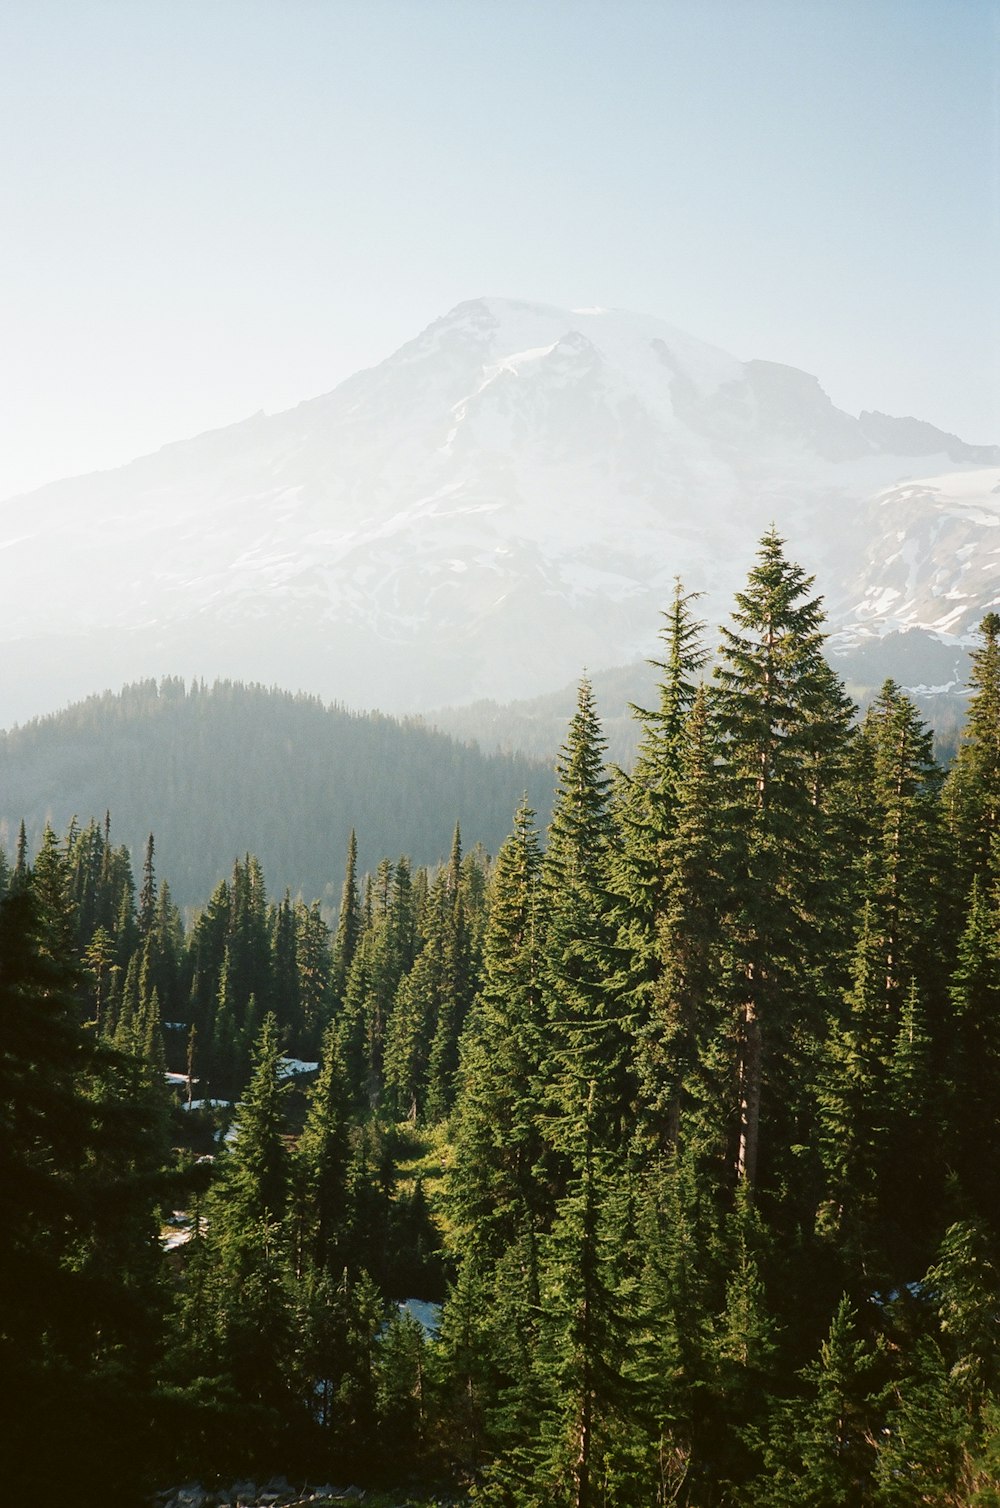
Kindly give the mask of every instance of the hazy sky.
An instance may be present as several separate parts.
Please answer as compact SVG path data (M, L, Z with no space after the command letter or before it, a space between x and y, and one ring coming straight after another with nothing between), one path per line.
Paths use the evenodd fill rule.
M781 360L815 373L840 406L916 414L974 441L1000 441L1000 1L982 0L105 0L0 0L0 497L59 476L123 462L162 443L314 396L384 356L458 301L486 293L561 304L621 306L656 315L741 356Z

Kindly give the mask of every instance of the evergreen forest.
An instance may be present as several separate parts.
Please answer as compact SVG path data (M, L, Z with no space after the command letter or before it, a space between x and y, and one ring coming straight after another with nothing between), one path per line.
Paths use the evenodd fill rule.
M150 837L137 872L108 815L17 838L0 862L0 1416L4 1487L11 1501L128 1506L177 1481L221 1484L256 1473L358 1485L382 1504L468 1503L488 1508L888 1508L1000 1506L1000 615L983 618L959 749L945 771L914 703L889 679L861 716L825 658L822 600L774 530L764 536L728 625L710 638L681 583L663 615L655 705L638 709L638 756L627 771L610 766L593 689L584 679L557 765L555 807L545 829L525 798L494 856L456 829L448 857L425 868L403 854L363 866L353 831L338 859L339 908L267 892L262 862L248 850L185 922Z
M494 853L509 828L512 810L524 792L547 820L553 795L552 762L513 753L488 753L412 720L352 711L310 695L239 682L187 683L180 676L132 683L118 693L106 692L0 734L0 842L11 852L22 820L32 849L39 845L46 823L63 833L75 814L102 816L112 808L117 845L125 844L138 865L148 832L156 834L160 862L181 912L201 908L236 856L250 850L260 860L276 890L320 900L326 913L336 910L343 857L351 830L356 830L360 866L373 871L383 853L405 852L417 864L438 863L447 852L449 834L458 820L471 843L481 841Z

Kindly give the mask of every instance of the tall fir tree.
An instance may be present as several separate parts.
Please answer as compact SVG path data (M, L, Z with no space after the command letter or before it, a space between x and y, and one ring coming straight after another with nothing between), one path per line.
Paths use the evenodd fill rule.
M852 707L823 657L822 604L810 595L814 580L786 558L782 539L772 530L764 536L745 590L737 594L733 628L724 628L713 699L723 747L719 773L725 784L727 828L725 860L733 881L728 920L730 980L738 1035L736 1169L738 1178L775 1184L780 1146L808 1140L807 1127L794 1125L806 1113L807 1077L821 1028L822 980L807 979L806 960L814 957L831 901L823 883L827 872L823 857L829 826L826 791L840 776L849 730ZM769 1134L761 1159L761 1105L770 1098Z
M702 638L704 625L694 617L692 606L698 594L685 592L679 579L661 632L665 659L648 662L660 672L658 706L655 710L633 709L641 725L637 755L631 772L621 777L615 795L615 817L621 835L613 870L613 887L619 899L619 914L627 973L626 988L633 994L640 1023L649 1017L651 992L660 974L661 960L656 931L670 891L667 852L672 839L684 758L687 723L707 657Z
M350 834L336 930L334 935L331 977L331 990L333 999L338 1005L343 1001L351 966L363 927L363 915L358 890L356 833L353 828Z
M568 1146L562 1128L582 1115L587 1104L601 1146L623 1145L634 1107L632 1063L632 1020L618 986L618 920L608 882L616 840L609 798L610 780L604 765L605 740L590 682L585 679L579 687L578 702L557 767L557 793L541 872L546 924L543 976L548 1018L545 1073L549 1083L549 1136L555 1149L566 1156Z
M971 696L960 746L945 788L945 805L956 848L961 888L967 896L974 877L989 883L1000 878L1000 614L988 612L980 624L981 645L973 650L970 677Z

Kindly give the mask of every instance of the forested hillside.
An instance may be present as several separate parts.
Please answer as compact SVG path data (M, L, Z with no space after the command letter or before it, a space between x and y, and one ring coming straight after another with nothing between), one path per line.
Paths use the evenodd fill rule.
M138 872L100 824L17 843L0 875L0 1105L0 1282L0 1418L18 1431L4 1480L14 1500L129 1505L155 1485L270 1473L383 1488L396 1505L447 1499L494 1508L910 1508L996 1508L1000 1477L1000 616L983 618L962 745L946 775L913 702L890 679L861 718L823 655L823 615L812 581L766 534L707 677L708 636L680 586L666 616L655 703L640 716L639 758L628 776L610 774L593 688L583 681L560 758L555 806L546 834L524 801L493 861L456 830L444 862L429 869L386 857L363 882L352 840L340 860L336 925L305 901L269 898L259 860L247 853L184 929L151 845ZM412 1297L443 1304L430 1330L399 1305Z
M832 667L861 708L867 707L888 675L901 682L933 733L936 753L941 762L950 764L966 712L967 652L961 647L936 645L920 632L894 632L827 653ZM555 757L575 704L576 684L569 684L547 694L509 703L486 700L438 709L427 714L426 722L456 738L476 742L483 750L518 751L546 760ZM658 667L649 661L594 672L590 678L598 701L609 761L629 770L636 756L642 726L632 710L654 698ZM718 646L715 636L708 642L713 654Z
M174 679L135 683L117 694L105 693L0 736L0 840L11 849L22 818L32 847L40 840L46 820L61 833L74 815L83 826L111 812L116 843L125 843L138 865L150 830L180 906L200 905L239 855L255 853L273 887L336 906L340 868L351 828L357 829L361 869L373 868L383 853L405 851L418 863L433 863L446 856L455 822L461 823L470 843L480 841L494 852L509 826L510 810L524 794L544 812L552 798L551 759L546 764L518 755L487 755L421 725L325 704L313 697L224 681L211 686Z

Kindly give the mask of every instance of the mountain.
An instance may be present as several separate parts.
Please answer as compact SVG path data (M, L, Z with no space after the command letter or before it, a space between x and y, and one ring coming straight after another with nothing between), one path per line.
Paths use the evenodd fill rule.
M407 854L415 866L446 860L457 821L467 850L479 841L493 854L512 826L514 812L525 793L547 822L554 784L552 761L480 752L431 729L380 715L352 713L305 695L231 683L187 685L176 679L135 683L116 695L96 696L0 736L0 844L12 859L22 817L32 854L47 820L61 836L75 815L82 826L111 812L111 842L128 846L138 876L148 833L154 832L157 870L181 906L202 906L216 884L249 849L261 859L270 892L280 898L284 889L337 908L350 830L357 829L359 869L373 871L380 857Z
M775 521L794 555L816 574L846 648L904 626L962 642L1000 590L979 560L1000 517L1000 448L972 446L919 420L838 411L812 376L773 362L737 359L646 316L483 299L462 303L376 367L356 374L323 397L161 449L122 468L53 484L0 506L0 726L101 686L152 675L218 676L295 686L347 703L407 712L450 702L530 696L651 652L675 574L703 593L710 623L725 615L763 529Z
M968 651L960 644L944 642L918 632L894 632L864 640L856 647L831 647L827 657L862 711L889 677L905 688L934 735L936 758L945 765L953 758L968 711L967 689L970 664ZM425 716L427 723L461 741L474 742L484 750L507 753L517 751L552 763L566 738L567 727L576 707L578 682L568 683L547 693L503 703L488 699L433 710ZM642 727L632 708L657 708L660 672L645 660L593 673L591 679L607 747L607 761L629 770L636 755Z

